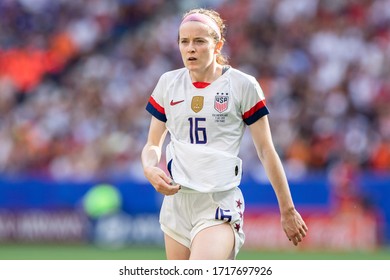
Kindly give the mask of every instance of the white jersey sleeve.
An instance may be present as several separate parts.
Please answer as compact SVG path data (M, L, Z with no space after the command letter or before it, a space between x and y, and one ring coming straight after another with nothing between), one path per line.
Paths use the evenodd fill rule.
M160 78L152 94L149 99L149 101L145 109L155 117L161 121L166 122L167 120L165 112L164 103L164 93L166 90L166 76L164 73Z
M265 115L269 113L268 109L266 106L266 102L265 97L260 85L254 77L243 74L248 78L241 92L243 96L241 98L241 112L243 120L246 125L250 125Z

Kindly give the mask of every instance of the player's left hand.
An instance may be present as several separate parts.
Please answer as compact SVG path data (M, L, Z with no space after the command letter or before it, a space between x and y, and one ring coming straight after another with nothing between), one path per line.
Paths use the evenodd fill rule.
M294 207L285 213L282 213L281 220L282 226L285 233L288 239L296 246L297 246L299 242L302 242L304 237L306 236L308 229L308 228L305 223L301 216Z

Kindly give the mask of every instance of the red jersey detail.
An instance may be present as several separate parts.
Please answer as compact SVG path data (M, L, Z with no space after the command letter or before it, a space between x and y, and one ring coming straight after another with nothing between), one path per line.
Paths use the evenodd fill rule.
M249 110L248 111L244 113L243 118L244 119L246 119L250 117L256 112L262 108L266 106L266 101L264 100L259 101L255 106L254 106Z
M193 82L193 85L197 88L205 88L210 85L210 83L204 82Z
M156 102L152 96L151 96L149 100L149 101L155 109L159 112L163 114L165 114L165 109Z
M184 100L175 101L171 100L170 105L173 106L178 104L182 102L184 102Z

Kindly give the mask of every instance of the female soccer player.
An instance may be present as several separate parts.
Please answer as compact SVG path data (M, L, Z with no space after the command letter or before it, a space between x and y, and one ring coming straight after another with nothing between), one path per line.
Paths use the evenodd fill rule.
M243 224L244 200L239 186L242 172L242 163L238 156L240 143L246 126L249 127L259 159L263 164L278 200L282 226L288 239L295 245L302 241L308 229L300 215L295 209L286 177L279 157L274 147L267 117L268 112L263 92L255 78L229 66L221 53L225 40L225 26L218 12L207 9L194 9L185 14L179 28L178 44L185 67L162 75L150 98L146 108L152 115L147 142L142 152L142 162L145 176L157 191L165 195L160 214L161 227L164 233L166 253L168 259L234 259L244 242ZM158 165L161 157L161 150L168 130L170 134L170 141L166 151L168 176Z

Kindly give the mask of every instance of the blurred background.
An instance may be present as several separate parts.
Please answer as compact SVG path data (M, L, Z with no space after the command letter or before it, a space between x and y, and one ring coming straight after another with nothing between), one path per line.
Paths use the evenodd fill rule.
M256 77L262 86L270 111L270 120L275 145L285 167L296 206L306 220L310 231L304 242L297 248L292 248L281 228L276 198L256 154L249 134L245 133L240 154L243 160L244 176L241 188L246 198L245 226L247 238L243 251L294 252L382 252L385 259L390 257L390 151L390 0L204 0L200 1L126 0L0 0L0 252L0 259L27 257L34 251L18 251L23 246L37 250L43 246L76 246L110 248L110 252L130 248L162 248L163 242L158 216L162 198L145 180L140 161L141 150L146 140L150 116L145 110L148 99L161 74L183 66L177 45L178 26L185 11L195 7L209 7L218 11L227 24L227 41L222 51L230 58L230 65ZM77 252L69 257L78 258Z

